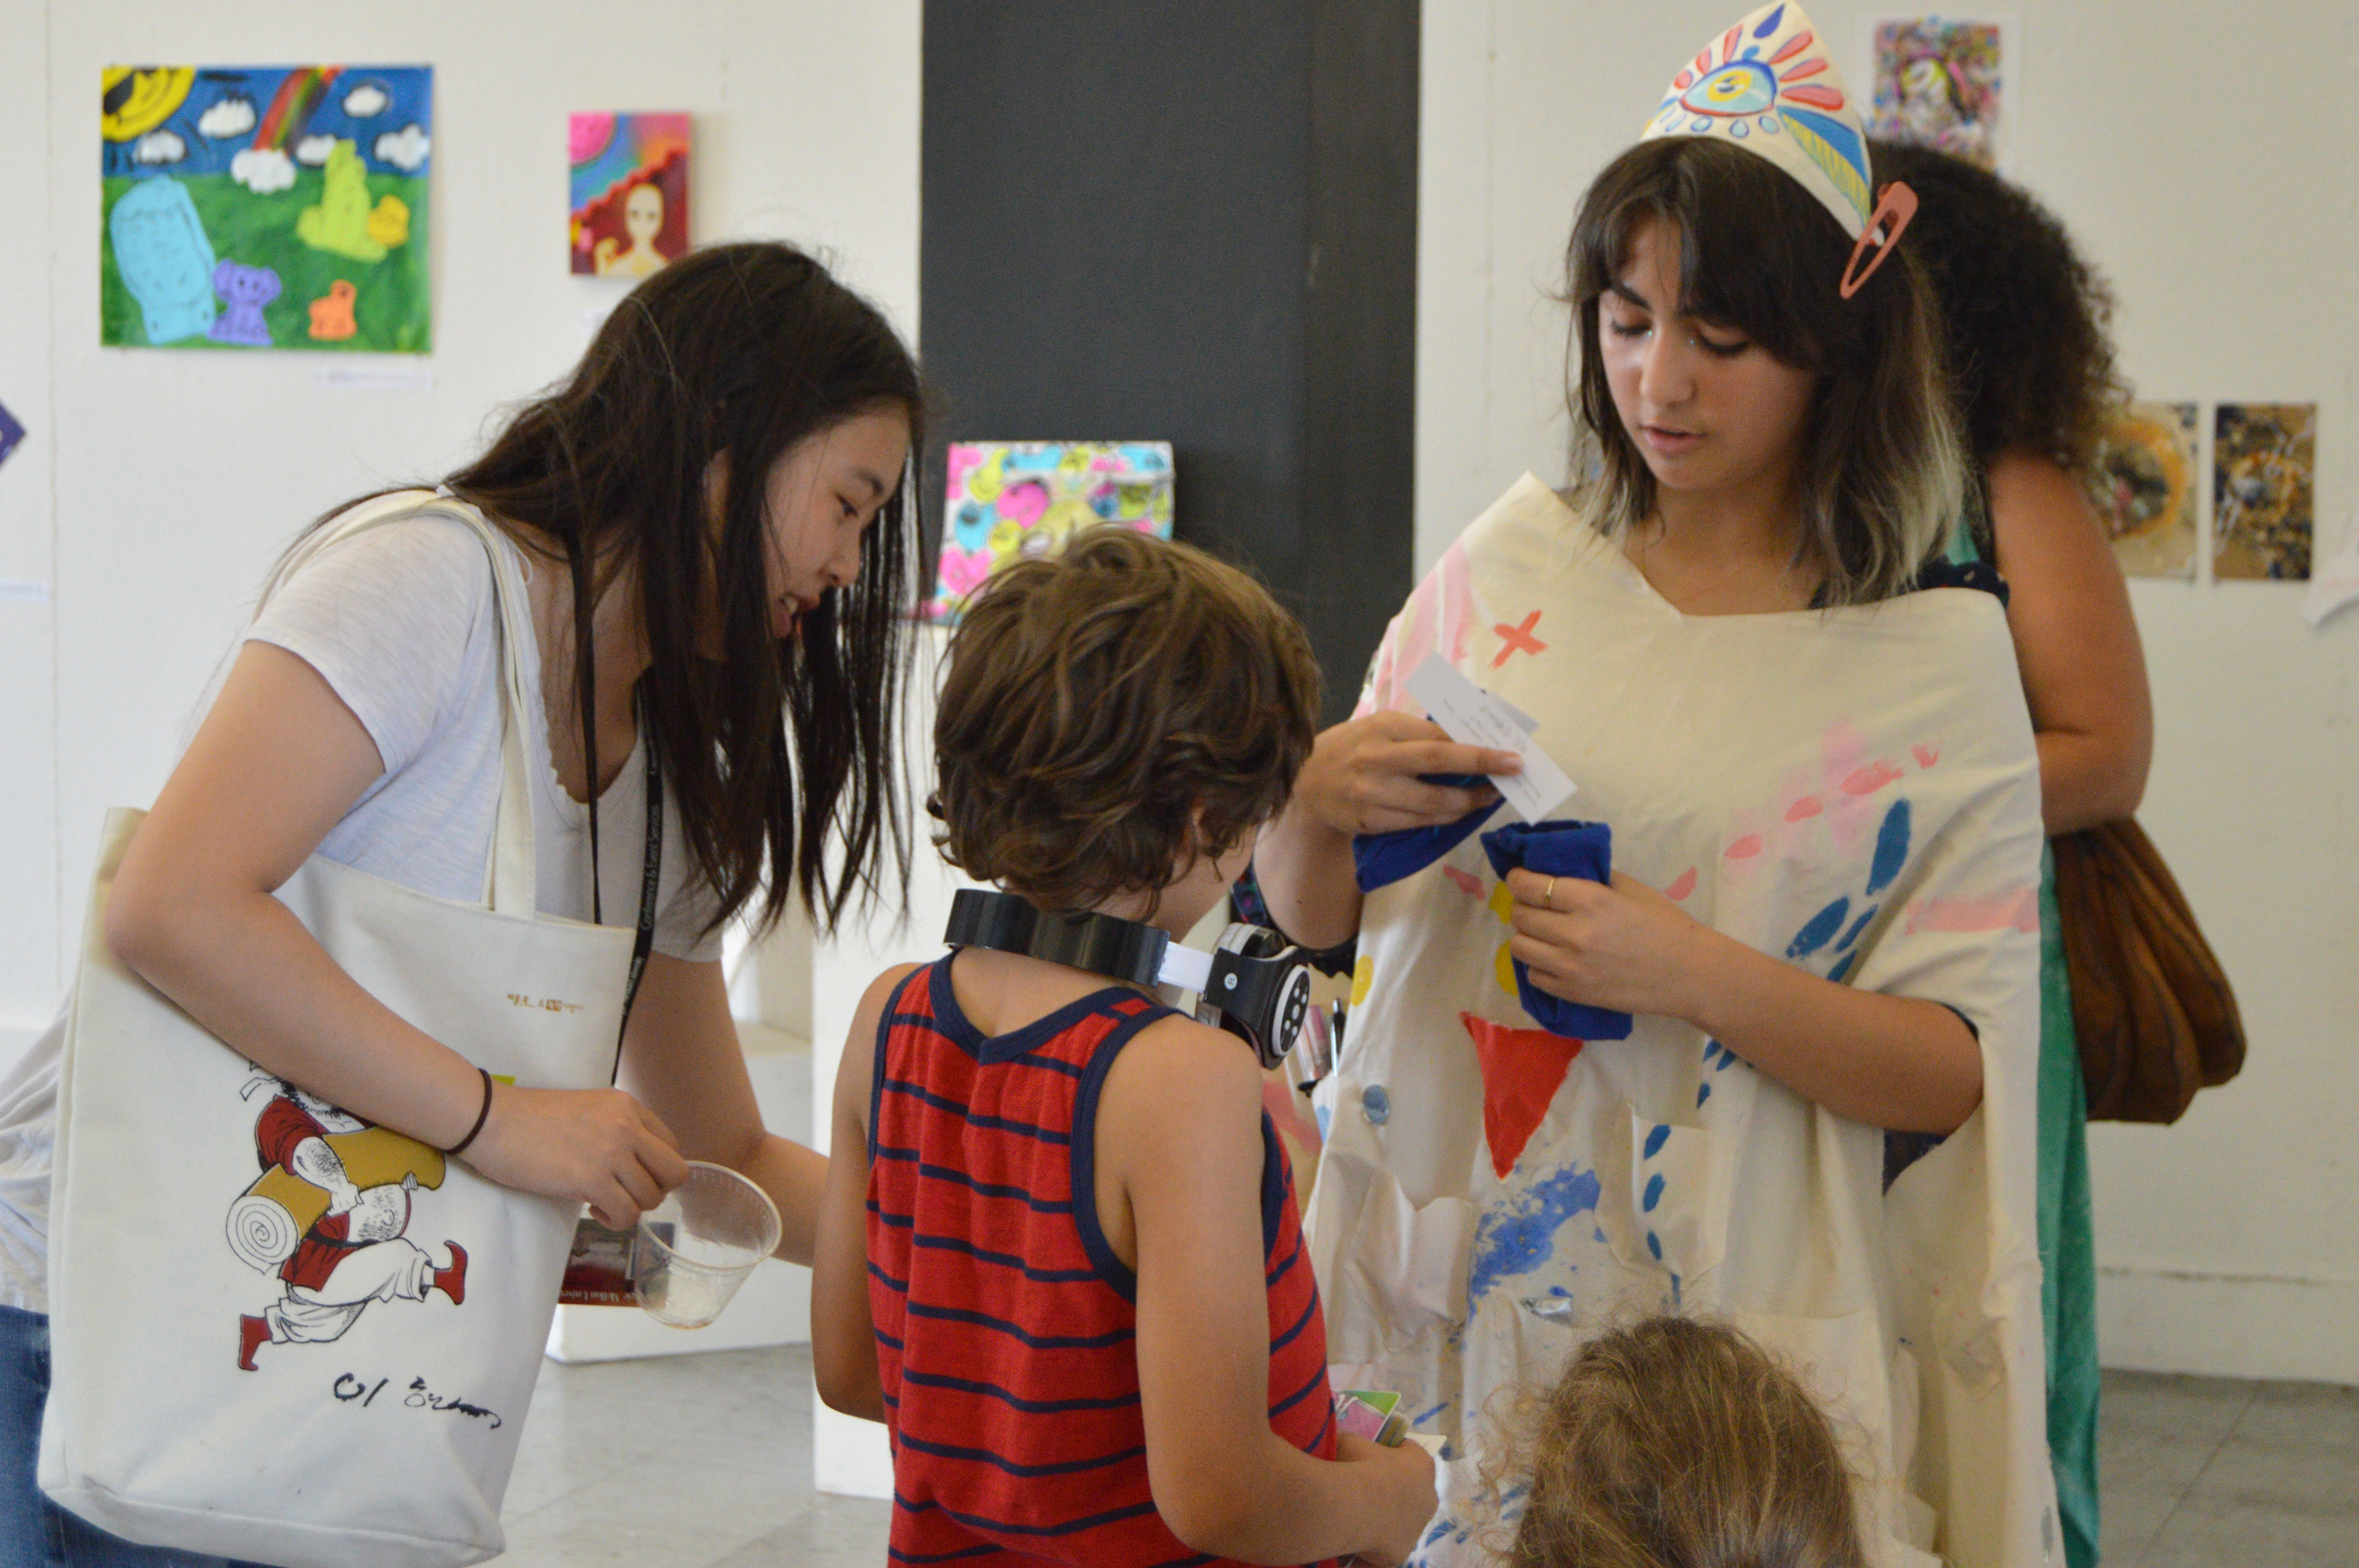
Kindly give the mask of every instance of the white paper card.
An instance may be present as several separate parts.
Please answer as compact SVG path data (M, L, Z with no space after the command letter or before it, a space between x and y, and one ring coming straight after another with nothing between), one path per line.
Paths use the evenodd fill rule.
M2302 606L2305 618L2313 628L2321 627L2326 619L2346 605L2359 600L2359 515L2354 515L2346 529L2343 546L2332 558L2315 568Z
M1518 754L1525 767L1520 774L1491 776L1491 781L1518 816L1527 823L1540 821L1575 792L1574 784L1531 737L1535 722L1502 699L1482 690L1437 654L1429 655L1406 679L1404 687L1455 742Z

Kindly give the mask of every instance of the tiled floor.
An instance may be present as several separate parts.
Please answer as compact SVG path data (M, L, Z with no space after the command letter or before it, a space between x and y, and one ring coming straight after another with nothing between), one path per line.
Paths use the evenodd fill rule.
M811 1376L808 1349L794 1347L583 1365L545 1361L503 1512L510 1551L497 1562L507 1568L885 1568L888 1508L883 1503L814 1495L811 1486Z
M2108 1372L2101 1417L2102 1524L2105 1562L2122 1568L2359 1568L2359 1390L2330 1386Z
M797 1347L571 1367L546 1361L506 1503L510 1568L884 1568L887 1511L884 1505L811 1493L809 1352ZM2101 1452L2105 1563L2122 1568L2359 1568L2359 1390L2114 1372L2106 1374Z

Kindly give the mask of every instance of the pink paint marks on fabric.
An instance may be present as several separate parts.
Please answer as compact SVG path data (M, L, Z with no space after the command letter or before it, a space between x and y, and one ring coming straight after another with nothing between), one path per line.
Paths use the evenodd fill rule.
M1784 820L1790 825L1821 816L1825 808L1817 795L1809 795L1793 802L1785 814Z
M1698 884L1698 870L1691 866L1666 888L1666 895L1675 902L1683 901L1692 893Z
M1727 860L1741 861L1749 860L1759 855L1766 845L1763 836L1757 833L1750 833L1740 838L1725 849L1724 855Z
M1939 762L1940 753L1937 746L1924 744L1912 746L1912 754L1921 770L1930 770Z
M1511 655L1519 652L1536 655L1547 650L1549 645L1532 633L1543 613L1538 610L1532 610L1518 625L1511 626L1504 622L1495 625L1493 631L1502 639L1502 645L1491 663L1494 669L1503 666Z
M2038 900L2037 888L2027 886L1985 898L1927 899L1910 904L1905 929L1911 935L1925 932L1964 934L1984 934L2011 929L2032 935L2038 931Z
M1904 775L1900 767L1889 759L1880 759L1871 764L1856 769L1843 778L1841 787L1846 795L1860 797L1871 795L1890 784L1900 780Z
M1469 897L1480 900L1484 897L1483 885L1479 879L1456 867L1444 866L1441 872L1450 881Z

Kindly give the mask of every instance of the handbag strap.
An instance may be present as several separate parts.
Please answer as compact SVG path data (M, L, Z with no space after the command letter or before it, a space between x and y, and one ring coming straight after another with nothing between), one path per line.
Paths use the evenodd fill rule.
M530 700L525 688L526 652L523 642L530 623L528 601L512 546L474 506L445 493L413 490L379 497L353 508L312 533L286 556L263 589L264 605L294 572L332 546L386 524L429 514L444 516L468 526L484 546L493 568L493 605L497 630L501 709L502 783L490 856L487 860L484 902L495 913L529 918L538 914L537 850L523 729ZM642 925L651 929L653 885L643 896ZM659 827L651 789L649 819ZM645 960L635 957L634 979Z

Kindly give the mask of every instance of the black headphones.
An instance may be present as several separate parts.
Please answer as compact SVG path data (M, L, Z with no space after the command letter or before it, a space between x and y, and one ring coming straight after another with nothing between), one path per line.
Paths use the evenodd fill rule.
M1174 944L1161 928L1100 914L1047 914L1016 894L963 888L955 892L945 940L948 945L1027 955L1141 986L1169 985L1198 994L1197 1020L1237 1036L1253 1047L1262 1066L1273 1070L1292 1060L1294 1079L1306 1084L1325 1076L1332 1065L1332 1039L1325 1010L1313 1004L1310 955L1269 928L1232 922L1211 954Z

